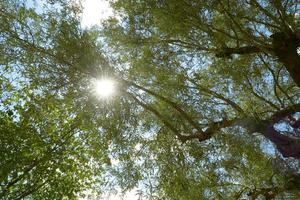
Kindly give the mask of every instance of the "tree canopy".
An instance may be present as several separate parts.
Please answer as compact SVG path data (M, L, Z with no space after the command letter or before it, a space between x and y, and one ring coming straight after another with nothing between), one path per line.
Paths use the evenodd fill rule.
M300 45L300 13L298 0L238 0L230 1L214 0L210 1L176 0L151 1L119 0L110 2L117 15L88 30L80 25L80 5L72 1L8 1L0 2L0 65L1 69L0 128L0 197L4 199L79 199L91 192L97 196L115 189L124 192L135 189L143 199L300 199L300 193ZM103 77L112 78L116 83L116 94L110 98L100 99L94 94L92 82Z

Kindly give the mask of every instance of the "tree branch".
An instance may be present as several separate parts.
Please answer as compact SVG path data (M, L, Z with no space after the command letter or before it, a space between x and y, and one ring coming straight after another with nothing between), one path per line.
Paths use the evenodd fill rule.
M157 93L147 89L132 82L123 80L125 81L125 82L134 87L148 93L149 94L167 103L180 113L180 114L183 118L187 120L187 122L191 124L198 132L202 132L202 130L198 123L193 120L189 115L189 114L184 111L178 104L174 102L169 99L162 96L158 94Z
M232 48L226 47L222 49L217 53L214 55L219 58L232 58L230 57L234 54L238 54L241 55L248 54L259 53L263 51L258 47L254 46L242 46L244 47L240 47Z

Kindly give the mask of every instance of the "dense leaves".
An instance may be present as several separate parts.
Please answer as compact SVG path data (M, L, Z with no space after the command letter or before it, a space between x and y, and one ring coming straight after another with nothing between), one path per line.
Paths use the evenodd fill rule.
M169 147L173 149L178 144L182 152L182 158L187 167L181 165L177 166L176 153L166 147L162 151L161 144L152 156L157 157L157 152L163 152L173 158L164 157L157 160L155 166L160 166L167 159L166 169L159 168L156 175L159 181L156 186L161 196L172 199L192 199L199 198L226 199L250 197L254 199L263 196L268 199L281 196L283 191L298 190L286 186L283 180L272 181L274 176L283 178L273 165L263 163L275 162L274 157L290 157L299 158L299 137L292 137L300 131L293 124L298 122L299 102L299 55L296 50L299 45L299 19L296 1L229 1L115 1L114 6L119 12L120 21L111 20L106 23L103 31L114 55L118 57L119 63L126 63L128 73L124 79L133 79L135 83L129 82L130 92L134 92L135 100L161 128L159 134L174 136L176 142ZM215 176L223 180L212 179L213 186L205 188L204 184L209 184L208 180L198 183L201 179L200 174L206 174L208 168ZM249 168L258 181L248 181L247 175ZM268 175L263 168L276 170ZM241 172L242 180L234 175L237 171ZM296 166L293 172L294 179L298 178ZM211 163L215 166L199 167L205 163ZM241 147L249 150L240 155ZM190 146L194 146L190 156L188 153ZM205 146L209 149L195 153ZM188 161L197 166L198 170L193 168ZM198 161L191 155L198 155ZM242 164L247 170L240 170ZM263 177L257 178L263 172ZM227 172L231 178L226 178ZM262 152L262 159L258 156ZM174 164L174 171L170 168ZM200 187L204 190L200 194ZM236 169L232 171L227 167Z
M300 151L299 125L300 101L299 79L300 59L296 49L300 47L299 24L299 10L297 2L292 0L280 1L174 1L135 1L119 0L112 3L118 15L104 22L101 27L86 30L81 27L79 16L80 8L74 3L63 1L50 1L35 8L31 1L5 1L1 3L0 52L1 81L0 142L0 170L1 199L76 199L90 193L97 195L115 189L125 191L134 189L145 199L299 199L300 183L299 165ZM104 101L93 94L92 82L96 79L107 76L113 78L117 83L116 96Z

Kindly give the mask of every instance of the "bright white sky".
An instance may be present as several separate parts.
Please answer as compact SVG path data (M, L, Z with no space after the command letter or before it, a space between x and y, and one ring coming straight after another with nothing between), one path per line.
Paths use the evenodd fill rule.
M137 190L135 189L130 190L132 191L126 192L126 193L124 197L125 198L121 198L120 193L114 194L115 195L104 194L101 199L99 199L94 195L91 192L87 191L85 193L87 196L84 198L80 198L80 200L138 200Z
M90 27L94 25L100 24L100 20L104 20L113 15L113 9L109 6L109 2L106 0L82 0L83 9L82 22L83 27Z
M104 197L103 200L138 200L138 196L136 195L137 191L134 189L126 193L124 198L121 198L118 194L109 196L110 197Z
M103 20L104 20L113 15L113 9L109 6L109 2L106 0L82 0L83 10L82 18L82 22L81 22L83 27L90 27L94 25L99 25L102 19ZM136 195L137 191L134 189L131 191L127 192L125 197L122 200L138 200L138 196ZM103 197L107 200L121 200L121 197L117 193L116 195L112 195L108 197Z
M108 98L113 96L115 92L116 88L115 87L115 81L107 78L108 79L100 79L95 81L93 85L95 91L97 96L99 96L101 98Z

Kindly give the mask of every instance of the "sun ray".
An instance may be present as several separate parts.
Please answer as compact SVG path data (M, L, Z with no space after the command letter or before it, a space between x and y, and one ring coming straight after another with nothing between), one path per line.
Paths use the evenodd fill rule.
M98 96L102 98L107 98L113 96L115 92L115 82L111 79L99 79L94 82L94 88L97 95Z

